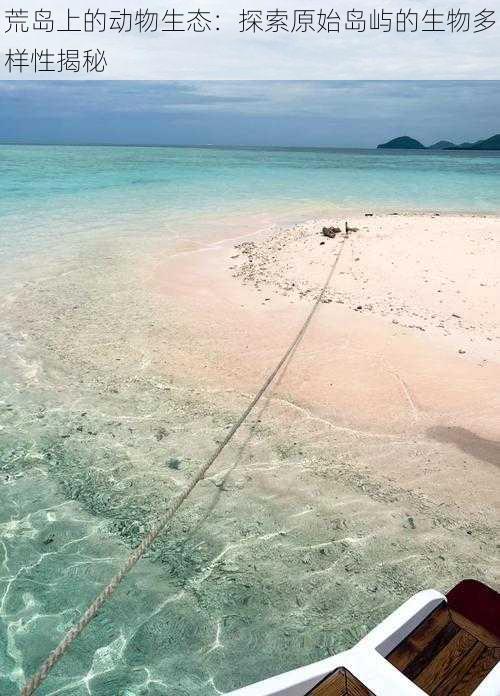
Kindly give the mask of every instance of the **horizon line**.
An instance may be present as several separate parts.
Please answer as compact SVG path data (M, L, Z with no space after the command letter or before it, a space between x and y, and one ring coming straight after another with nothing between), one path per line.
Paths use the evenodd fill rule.
M207 143L202 144L186 143L147 143L93 142L85 142L71 141L65 142L28 140L0 139L0 145L15 146L60 147L117 147L140 148L168 148L191 149L259 149L282 150L365 150L369 151L381 149L380 146L401 138L406 138L410 136L397 136L388 141L374 145L315 145L279 144L281 145L228 143L223 144ZM425 150L433 150L433 152L460 150L462 145L470 144L466 141L457 145L453 142L454 148L450 149L433 149L433 146L443 141L438 139L427 146L419 141L423 145L423 149L401 148L386 148L390 150L401 150L415 152ZM474 144L499 136L496 134L470 143Z
M147 143L93 142L62 142L52 141L48 142L24 140L18 141L10 139L6 140L0 139L0 145L39 146L82 147L133 147L156 148L214 148L233 148L250 149L252 148L285 149L364 149L369 150L377 148L377 145L367 146L345 145L347 146L335 145L288 145L251 144L227 143L223 144L207 143L202 144L188 143Z
M201 149L258 149L281 150L357 150L376 151L382 149L377 145L367 146L343 145L288 145L250 144L199 144L141 143L120 143L98 142L55 142L0 140L0 146L55 147L91 147L156 148ZM403 151L418 152L423 149L394 148L386 148L390 151L398 150ZM424 146L423 150L432 150L431 146ZM447 151L451 150L433 150L433 152Z

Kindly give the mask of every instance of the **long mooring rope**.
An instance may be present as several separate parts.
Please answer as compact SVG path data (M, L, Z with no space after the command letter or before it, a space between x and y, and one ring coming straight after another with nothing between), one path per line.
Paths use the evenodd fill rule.
M188 497L235 435L301 341L315 313L323 299L340 260L347 236L347 229L342 239L340 247L321 291L299 332L283 356L237 421L206 462L198 470L196 474L173 499L170 506L159 518L139 545L130 555L121 569L89 606L78 622L67 633L56 648L52 651L36 673L29 680L22 689L21 696L31 696L40 686L54 667L58 663L74 642L100 611L103 606L112 596L124 578L147 552Z

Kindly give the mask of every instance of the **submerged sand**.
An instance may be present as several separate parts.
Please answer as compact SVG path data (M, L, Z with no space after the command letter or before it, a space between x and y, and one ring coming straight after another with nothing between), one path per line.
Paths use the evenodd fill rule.
M52 690L74 680L74 694L125 689L127 694L216 694L348 647L410 594L428 586L443 590L467 576L498 584L497 523L499 448L499 217L350 214L348 223L359 230L349 235L331 286L307 333L282 375L186 506L121 597L52 684ZM222 240L213 229L204 244L197 239L152 246L140 254L105 240L67 260L17 278L4 302L2 355L8 380L2 393L2 464L5 486L51 481L63 497L104 523L99 532L125 545L108 561L115 564L227 431L295 335L321 287L342 241L322 238L322 226L344 223L344 215L240 236L237 224ZM47 573L53 580L43 595L29 583L37 603L20 606L15 561L4 562L0 620L9 626L9 659L29 670L98 586L87 566L70 561L72 583L55 583L67 560L68 532L48 532L30 521L30 573ZM45 635L40 616L65 616ZM28 643L23 622L29 615L33 641ZM151 588L151 562L158 573ZM104 665L99 649L110 658Z

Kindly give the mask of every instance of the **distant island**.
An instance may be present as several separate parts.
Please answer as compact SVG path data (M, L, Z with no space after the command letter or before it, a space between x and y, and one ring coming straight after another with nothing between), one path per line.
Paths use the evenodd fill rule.
M402 136L391 140L388 142L377 146L378 149L425 149L425 146L420 142L410 137L406 136Z
M433 149L437 150L454 148L455 146L456 145L452 142L447 140L441 140L426 148L429 149Z
M448 140L441 140L427 147L417 140L407 136L398 137L377 146L377 149L402 149L419 150L423 149L440 150L500 150L500 133L489 138L470 143L466 142L458 145Z

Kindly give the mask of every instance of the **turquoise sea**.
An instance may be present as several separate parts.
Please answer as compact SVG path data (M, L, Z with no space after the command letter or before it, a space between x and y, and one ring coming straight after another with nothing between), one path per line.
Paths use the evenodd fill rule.
M77 617L81 610L119 566L172 490L171 478L166 478L166 494L156 482L164 478L188 476L193 462L178 459L173 443L183 429L190 431L203 425L203 457L234 416L219 403L220 417L208 408L197 409L195 398L162 386L160 378L146 362L135 359L138 350L129 333L161 324L152 307L133 285L134 255L181 238L213 237L246 226L334 214L337 209L500 213L500 153L263 149L0 146L0 696L12 696ZM298 509L293 540L282 537L283 511L271 503L220 503L230 507L205 511L203 499L184 515L152 556L141 564L114 603L103 614L39 692L54 696L209 696L345 648L389 611L380 600L380 615L366 610L353 628L352 616L346 616L343 626L327 623L334 597L316 592L292 569L305 567L308 530ZM404 595L417 577L417 561L406 570L403 564L386 579L386 596ZM280 559L289 574L272 581L274 554L267 539L281 538ZM368 588L381 585L380 578L356 587L359 606L374 607ZM351 579L337 581L337 612L345 610L343 598L353 591ZM354 550L341 567L354 567L363 562ZM314 559L314 564L335 565L327 554ZM136 462L153 462L145 473ZM344 521L333 519L344 535ZM259 522L249 522L258 508Z
M24 254L45 243L54 248L65 240L93 237L110 228L125 234L180 236L200 232L200 222L222 224L229 216L259 216L262 221L296 221L301 218L333 214L339 208L390 211L438 211L492 213L500 211L500 153L366 150L223 148L15 146L0 146L0 242L8 261L15 252Z
M106 216L108 220L143 218L174 219L180 216L226 212L254 212L256 208L271 211L289 208L293 212L355 207L389 210L461 211L491 213L500 210L500 153L363 150L223 148L187 148L0 146L0 215L3 221L12 219L32 230L49 216L61 221L64 214L72 215L74 225L90 224Z

